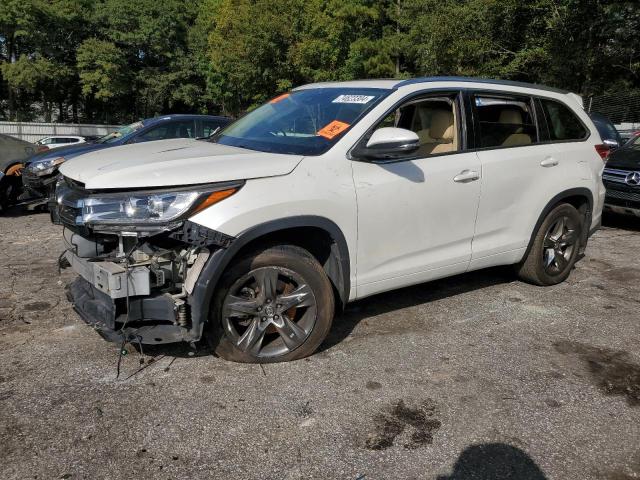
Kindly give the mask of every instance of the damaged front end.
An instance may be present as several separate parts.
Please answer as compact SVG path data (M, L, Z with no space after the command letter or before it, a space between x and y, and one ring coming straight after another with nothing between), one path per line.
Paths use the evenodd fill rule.
M196 284L207 261L213 253L230 245L234 238L188 221L189 216L235 193L243 185L239 182L140 192L90 191L71 179L63 179L58 185L54 204L50 204L53 223L64 225L65 249L60 258L60 267L70 267L80 276L67 286L67 296L82 319L95 328L107 341L154 344L184 341L195 342L202 336L206 313L202 311L202 300L193 295Z

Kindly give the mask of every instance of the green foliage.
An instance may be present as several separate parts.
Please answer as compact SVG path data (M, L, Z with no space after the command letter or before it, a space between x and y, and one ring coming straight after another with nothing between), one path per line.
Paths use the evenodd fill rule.
M84 41L77 50L77 64L82 93L86 95L92 95L96 100L107 101L126 94L128 85L126 60L121 49L113 43L106 41L93 38Z
M301 83L382 77L402 78L421 75L460 75L493 77L545 83L584 94L601 93L611 90L636 91L640 89L640 11L635 2L611 0L338 0L102 0L3 0L0 10L0 117L24 119L34 117L97 121L124 122L161 113L188 112L237 114Z

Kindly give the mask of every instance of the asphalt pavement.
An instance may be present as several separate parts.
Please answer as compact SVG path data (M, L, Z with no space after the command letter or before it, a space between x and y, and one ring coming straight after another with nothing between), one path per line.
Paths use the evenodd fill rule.
M545 289L517 281L508 268L489 269L379 295L350 305L319 352L303 361L263 366L230 363L209 354L203 347L195 352L183 345L145 348L143 355L132 349L122 360L120 378L116 378L118 347L104 341L75 315L65 298L63 286L74 277L70 271L57 272L56 261L62 247L61 228L49 223L47 214L12 211L0 219L0 479L432 479L445 480L640 479L640 219L609 216L566 283Z

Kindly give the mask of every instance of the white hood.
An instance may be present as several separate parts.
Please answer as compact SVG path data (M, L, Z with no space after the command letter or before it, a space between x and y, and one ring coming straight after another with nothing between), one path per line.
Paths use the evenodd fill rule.
M70 160L61 166L60 171L63 175L85 184L87 189L111 189L174 186L211 183L225 181L284 175L290 173L301 160L303 156L266 153L191 139L176 139L149 142L109 148L88 153Z

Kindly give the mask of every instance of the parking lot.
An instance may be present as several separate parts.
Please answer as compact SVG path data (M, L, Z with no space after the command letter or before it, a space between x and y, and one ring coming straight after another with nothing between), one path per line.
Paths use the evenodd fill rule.
M352 304L335 323L331 337L319 353L302 361L264 366L228 363L201 349L194 353L185 347L146 348L143 356L133 349L122 360L120 376L116 378L118 347L105 342L76 316L65 299L64 286L73 276L69 270L58 276L56 263L62 247L60 227L51 225L47 214L15 211L0 219L1 265L0 302L0 479L154 478L331 479L640 479L640 220L608 216L604 227L591 240L585 256L566 283L546 289L515 281L506 268L481 271L380 295Z

